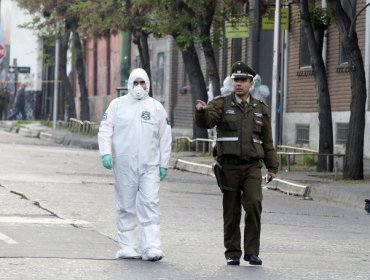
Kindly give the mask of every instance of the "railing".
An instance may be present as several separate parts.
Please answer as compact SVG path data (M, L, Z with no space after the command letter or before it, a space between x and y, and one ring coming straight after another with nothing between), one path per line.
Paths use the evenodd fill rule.
M316 150L298 147L281 145L278 145L277 148L283 151L278 151L277 153L279 156L279 163L280 169L282 169L283 157L286 156L286 161L287 171L291 171L291 165L296 163L296 156L312 156L313 159L318 158L318 156L325 156L328 158L326 159L327 165L326 169L328 172L329 168L329 162L330 157L334 157L335 161L335 165L334 168L336 173L338 170L338 159L342 158L343 161L344 157L344 154L321 154Z
M279 157L279 163L280 169L283 169L283 164L285 162L286 170L290 172L291 170L291 166L297 163L298 157L312 156L313 163L319 156L323 155L327 157L327 170L329 170L329 161L330 157L334 157L336 159L334 168L336 173L338 169L338 159L342 158L343 160L344 154L319 154L317 150L292 146L278 145L277 148L277 153ZM180 137L176 137L176 152L185 151L194 151L200 153L212 155L213 147L215 146L216 140L214 139L210 139L200 138L192 139L186 136L182 136ZM285 158L285 160L282 159Z
M68 125L68 129L72 132L80 133L88 135L93 135L97 133L99 124L96 122L86 121L88 120L83 121L75 118L70 118L69 121Z
M176 137L176 151L192 151L205 153L212 154L213 147L215 144L215 140L213 139L199 138L193 139L189 139L191 138L184 136L180 136L182 137Z

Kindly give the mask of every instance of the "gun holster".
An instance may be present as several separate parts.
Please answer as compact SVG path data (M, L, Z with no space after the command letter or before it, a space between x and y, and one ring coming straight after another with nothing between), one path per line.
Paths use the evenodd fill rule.
M215 175L217 182L218 187L220 188L221 192L223 192L222 173L222 166L216 160L216 162L212 164L212 169Z

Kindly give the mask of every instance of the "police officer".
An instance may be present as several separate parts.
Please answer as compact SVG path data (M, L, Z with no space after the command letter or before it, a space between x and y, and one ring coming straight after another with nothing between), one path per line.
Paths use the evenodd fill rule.
M253 84L253 78L257 73L243 62L239 61L233 64L231 77L234 84L234 91L229 95L217 97L207 105L204 101L197 100L195 114L195 121L198 126L207 129L217 126L217 160L222 167L221 186L223 193L224 245L226 249L225 254L228 265L239 265L242 254L240 226L241 214L241 205L245 212L244 245L244 260L253 265L261 265L263 261L259 258L262 202L262 177L261 170L263 161L268 171L266 178L271 182L278 170L278 159L273 144L269 111L268 107L262 102L252 97L249 92Z

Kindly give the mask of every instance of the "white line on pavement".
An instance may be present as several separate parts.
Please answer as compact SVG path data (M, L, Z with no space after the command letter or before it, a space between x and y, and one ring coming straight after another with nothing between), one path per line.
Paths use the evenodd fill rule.
M10 216L6 216L4 217L0 217L0 223L13 223L34 224L86 224L90 224L89 222L81 220L68 219L50 218L32 218L28 217Z
M17 242L8 236L4 234L0 233L0 240L1 240L8 244L18 244L18 242Z

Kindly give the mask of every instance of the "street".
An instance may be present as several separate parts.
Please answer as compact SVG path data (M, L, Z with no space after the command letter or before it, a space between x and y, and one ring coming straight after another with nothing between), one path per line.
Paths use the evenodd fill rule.
M224 256L222 224L222 197L214 178L171 169L160 190L162 243L165 256L161 261L155 263L138 260L114 260L117 249L115 215L114 180L112 171L103 168L97 151L60 146L37 138L28 138L18 134L0 131L0 264L1 270L0 279L202 279L370 279L370 215L357 209L330 205L293 196L289 196L264 188L261 246L262 267L252 266L243 261L239 267L227 266Z

